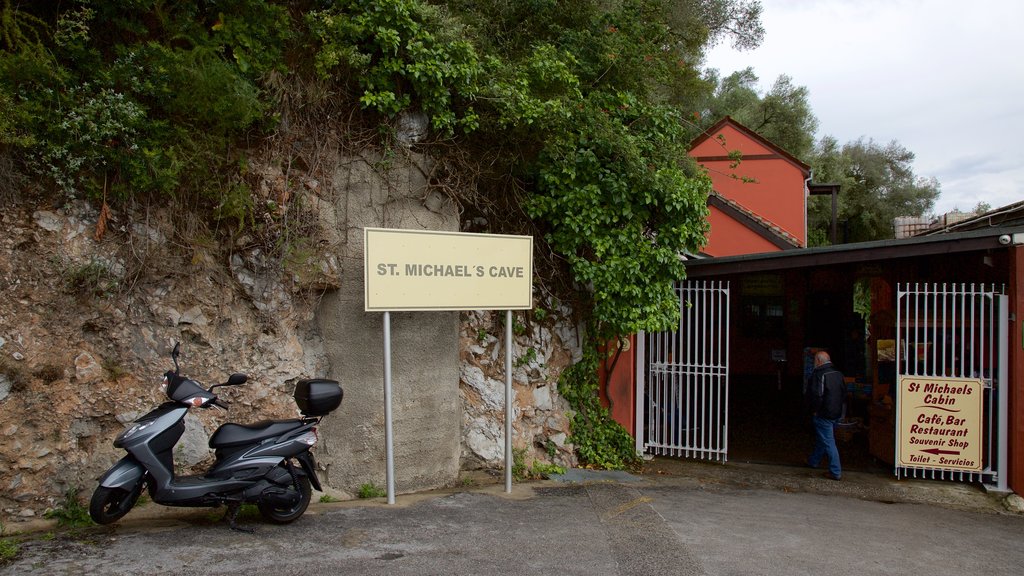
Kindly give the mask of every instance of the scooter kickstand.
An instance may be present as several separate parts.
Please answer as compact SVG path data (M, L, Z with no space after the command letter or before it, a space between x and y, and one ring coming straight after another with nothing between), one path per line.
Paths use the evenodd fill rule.
M236 524L236 520L241 508L241 503L237 502L232 502L227 505L227 510L224 518L228 521L229 526L232 530L250 534L255 534L256 530L255 529L242 527Z

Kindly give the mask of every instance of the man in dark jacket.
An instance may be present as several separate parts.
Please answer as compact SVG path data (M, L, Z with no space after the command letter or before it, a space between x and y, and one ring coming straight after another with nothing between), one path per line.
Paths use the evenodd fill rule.
M845 395L845 381L842 373L835 369L827 352L820 351L815 354L815 366L804 386L804 395L806 406L812 418L815 435L815 443L813 451L808 460L808 465L817 469L823 456L827 456L829 461L829 469L825 476L834 480L841 480L841 465L835 440L834 429L842 414Z

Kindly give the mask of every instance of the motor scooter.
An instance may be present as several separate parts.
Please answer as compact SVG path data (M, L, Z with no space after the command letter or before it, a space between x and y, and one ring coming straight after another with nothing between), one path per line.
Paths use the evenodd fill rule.
M214 393L215 388L242 385L248 380L246 374L232 374L226 382L205 388L198 382L179 374L180 343L176 343L171 354L175 370L164 373L162 389L170 400L135 421L115 439L114 446L126 450L127 454L102 475L90 501L89 514L97 524L108 524L116 521L133 509L145 485L153 502L163 505L186 507L228 507L226 517L232 529L240 529L236 523L239 508L245 503L255 504L263 517L275 523L290 523L305 513L311 497L311 488L322 491L311 449L318 441L317 426L324 417L340 405L344 393L337 381L325 379L307 379L298 381L294 396L302 417L282 420L266 420L250 424L224 423L208 440L215 454L215 462L204 474L176 477L172 450L185 430L184 418L189 409L228 408L228 404Z

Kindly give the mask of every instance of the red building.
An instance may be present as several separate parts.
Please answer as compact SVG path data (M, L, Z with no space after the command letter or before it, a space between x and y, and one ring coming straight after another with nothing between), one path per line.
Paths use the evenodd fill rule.
M704 254L715 257L778 251L805 247L807 242L806 213L810 167L772 143L729 117L725 117L692 142L689 155L706 170L713 183L713 191L708 201L711 230Z
M733 458L797 465L806 459L800 397L809 350L825 349L848 378L849 401L840 450L845 468L908 477L980 482L1001 489L1024 490L1024 350L1021 327L1024 257L1024 203L996 210L932 236L807 248L806 201L812 193L832 193L834 215L837 186L810 184L810 167L728 117L692 143L691 156L707 169L715 189L709 200L711 229L703 254L688 261L685 288L680 288L681 321L678 331L633 336L608 380L606 399L610 399L613 417L636 435L638 449L649 453L722 461ZM967 472L916 465L905 458L907 441L898 406L904 379L922 375L942 379L982 379L984 389L982 410L985 429L977 466Z

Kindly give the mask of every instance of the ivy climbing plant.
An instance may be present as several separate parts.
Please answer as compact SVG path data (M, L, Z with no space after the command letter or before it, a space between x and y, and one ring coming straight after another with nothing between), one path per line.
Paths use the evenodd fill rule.
M592 303L591 316L595 337L601 340L642 330L653 331L667 329L678 321L678 304L671 284L685 276L681 255L696 252L703 244L706 232L706 200L711 181L702 174L687 175L680 162L686 151L679 120L669 108L648 105L629 95L609 95L601 93L592 95L569 117L563 130L545 145L541 155L536 193L526 201L530 216L547 224L549 244L566 257L577 281L586 287Z
M597 378L599 363L599 353L595 347L586 347L582 360L563 371L559 381L559 391L573 408L571 419L571 439L580 462L585 466L603 469L634 469L639 467L641 462L636 453L634 440L627 430L617 423L600 401L597 389Z

